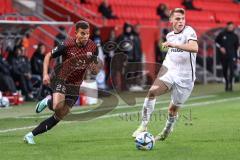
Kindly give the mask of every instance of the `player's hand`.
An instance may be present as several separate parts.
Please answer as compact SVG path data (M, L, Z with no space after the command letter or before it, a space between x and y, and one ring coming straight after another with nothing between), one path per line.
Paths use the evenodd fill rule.
M50 84L50 77L47 73L46 75L43 75L43 84L46 85Z
M220 49L221 53L225 55L226 53L226 52L225 48L221 47Z
M164 42L163 44L162 42L162 47L165 48L169 48L170 47L175 48L175 45L172 43L168 42Z

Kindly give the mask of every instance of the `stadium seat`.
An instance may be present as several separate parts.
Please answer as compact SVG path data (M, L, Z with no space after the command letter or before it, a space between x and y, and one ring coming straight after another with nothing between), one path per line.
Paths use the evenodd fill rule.
M160 18L156 14L156 9L159 4L162 3L166 4L170 9L177 7L183 7L180 0L140 0L136 1L130 0L132 1L126 0L108 0L108 2L112 7L113 12L120 18L117 20L107 20L106 24L112 26L117 24L122 25L124 21L128 21L132 23L138 22L147 25L151 25L155 26L158 24L156 23ZM209 27L215 27L217 23L222 24L228 21L232 21L238 24L240 24L239 16L240 12L240 6L232 2L232 0L195 0L194 3L195 6L202 9L202 11L194 11L188 10L187 13L186 18L190 23L194 23L195 26L200 26L201 30L205 31ZM79 8L77 13L83 17L91 19L97 23L102 22L102 20L97 18L102 16L98 11L98 7L102 0L89 0L90 3L86 4L81 4L80 5L79 0L68 0L70 1L62 0L57 0L57 2L62 3L64 7L73 12L75 6L73 5L78 3L81 7ZM82 9L82 7L91 12L95 13L96 16L94 19L92 14L90 15ZM205 23L207 25L202 25ZM228 12L228 14L224 13ZM72 3L69 2L72 1Z
M211 12L204 11L206 12L200 11L187 11L186 14L186 19L189 21L193 21L208 22L214 22L215 20L214 14Z
M240 21L240 17L238 13L227 13L217 12L216 15L216 21L221 23L225 23L231 21L238 24Z

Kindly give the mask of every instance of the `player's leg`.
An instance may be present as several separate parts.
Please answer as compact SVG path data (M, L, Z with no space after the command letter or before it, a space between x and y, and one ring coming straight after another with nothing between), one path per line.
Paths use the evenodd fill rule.
M53 127L69 112L69 108L65 107L64 108L65 102L65 95L62 93L60 93L56 92L58 93L53 93L53 109L55 112L52 116L47 119L43 121L34 129L30 132L24 136L24 141L25 141L30 144L35 144L33 137L48 131L49 130ZM68 109L65 109L66 108Z
M160 134L155 137L155 141L158 140L165 140L168 136L173 130L173 128L176 122L178 115L178 111L180 107L175 105L171 102L169 106L168 113L168 117L164 128Z
M53 96L49 95L47 96L43 99L37 103L35 111L37 112L35 113L40 113L41 112L46 108L48 107L50 110L53 110L52 105L52 97Z
M192 80L185 80L184 85L184 87L177 85L179 84L174 84L172 87L171 100L172 98L172 100L169 106L168 113L168 118L167 118L165 126L161 133L156 136L155 139L156 140L165 140L173 130L174 125L176 122L178 115L178 113L180 106L184 104L190 95L194 86L194 82L193 84Z
M156 99L156 97L165 93L169 90L169 88L166 84L166 82L161 81L163 80L156 79L154 83L150 89L148 93L146 98L145 98L142 110L142 121L140 125L136 131L134 131L133 135L132 133L132 137L136 137L138 134L147 130L147 126L150 120L151 115L154 110Z

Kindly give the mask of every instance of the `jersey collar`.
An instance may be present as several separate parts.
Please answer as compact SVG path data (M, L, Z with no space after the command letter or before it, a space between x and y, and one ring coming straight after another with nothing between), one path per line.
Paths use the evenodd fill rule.
M186 26L186 24L183 29L179 32L176 33L175 31L174 34L178 34L182 33Z

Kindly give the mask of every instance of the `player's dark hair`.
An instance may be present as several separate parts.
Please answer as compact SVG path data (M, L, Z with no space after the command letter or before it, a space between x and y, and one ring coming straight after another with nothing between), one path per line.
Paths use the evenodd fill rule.
M90 26L88 22L81 20L82 21L78 21L75 26L76 28L77 31L79 28L84 29L88 29Z

